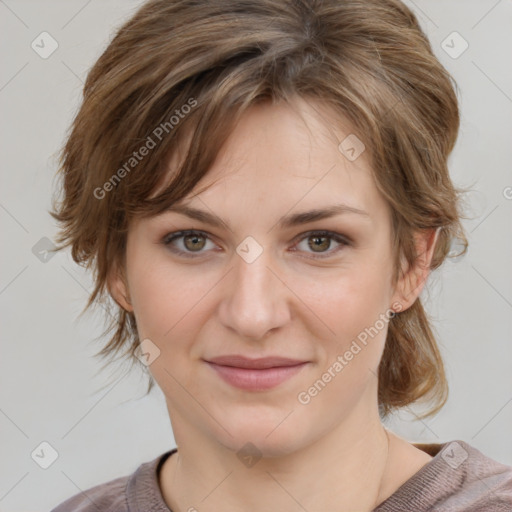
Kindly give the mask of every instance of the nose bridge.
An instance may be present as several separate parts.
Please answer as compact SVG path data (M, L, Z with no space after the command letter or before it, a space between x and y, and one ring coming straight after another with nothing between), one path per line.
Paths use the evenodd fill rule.
M266 295L270 295L271 281L275 279L270 271L271 261L270 250L266 250L253 260L247 260L240 256L236 264L235 275L236 283L236 290L242 293L242 295L248 294L249 296Z
M286 295L286 288L272 272L272 250L265 250L253 238L252 240L246 240L239 245L234 260L235 267L231 273L230 281L222 300L221 311L221 320L227 326L237 331L240 336L257 339L262 338L270 330L284 324L289 317Z

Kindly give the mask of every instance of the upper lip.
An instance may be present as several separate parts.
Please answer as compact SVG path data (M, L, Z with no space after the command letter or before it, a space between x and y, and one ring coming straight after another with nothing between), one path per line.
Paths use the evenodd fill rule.
M296 365L305 363L306 361L280 357L278 356L274 356L262 358L252 359L239 355L226 355L209 359L206 361L218 365L254 369L263 369L275 367L295 366Z

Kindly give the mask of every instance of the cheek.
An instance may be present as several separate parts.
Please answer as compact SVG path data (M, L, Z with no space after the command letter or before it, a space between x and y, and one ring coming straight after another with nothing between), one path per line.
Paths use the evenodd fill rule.
M387 286L384 272L376 268L372 272L366 266L363 272L352 271L326 283L319 283L312 289L311 302L307 302L334 334L322 338L321 353L317 374L302 391L318 395L318 399L312 399L310 412L314 415L324 415L326 407L331 408L334 403L341 414L352 409L365 393L377 385L378 368L384 347L389 321L385 314L389 311ZM318 381L327 382L325 386Z
M184 339L179 333L187 332L189 336L200 323L198 319L204 306L207 302L205 299L209 291L213 289L218 281L218 276L205 273L198 276L197 272L185 271L177 266L171 264L163 258L141 258L133 258L129 274L130 292L140 337L148 337L164 348L175 344L175 338Z
M306 278L299 280L295 280L296 292L327 328L328 338L334 338L339 341L346 341L356 336L361 330L374 324L389 307L390 290L385 269L380 266L361 264L344 269L338 273L316 279Z
M377 262L363 262L361 258L358 265L354 264L328 279L316 280L314 285L308 280L310 293L305 301L322 321L315 320L316 325L325 325L329 328L320 327L327 334L320 336L318 378L328 371L335 378L325 375L326 379L333 378L321 402L331 400L349 406L376 377L385 342L389 320L386 316L389 311L390 292L385 265Z
M131 297L140 337L146 337L160 339L175 323L175 313L179 307L178 294L173 290L174 286L180 286L172 280L164 268L156 264L147 265L139 264L136 260L131 268L131 273L129 277Z
M171 310L175 306L173 297L170 293L168 272L162 264L154 258L150 251L140 249L143 245L135 242L128 243L127 254L127 275L129 286L129 290L140 339L147 338L160 337L165 323L164 310L166 303ZM169 324L173 318L169 318Z

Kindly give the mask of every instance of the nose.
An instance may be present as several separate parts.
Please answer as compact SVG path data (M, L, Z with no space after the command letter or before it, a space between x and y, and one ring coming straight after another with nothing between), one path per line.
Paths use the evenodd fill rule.
M221 302L219 306L219 314L221 322L228 328L236 332L238 337L254 340L261 340L271 331L283 326L290 320L291 293L273 268L275 267L270 256L270 251L263 250L262 254L254 261L248 262L237 254L233 257L233 268L224 281Z

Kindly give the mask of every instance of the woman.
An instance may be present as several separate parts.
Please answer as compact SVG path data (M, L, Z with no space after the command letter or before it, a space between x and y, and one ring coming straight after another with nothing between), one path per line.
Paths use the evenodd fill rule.
M459 112L451 78L436 58L413 13L398 0L253 1L184 2L149 0L121 29L87 76L83 101L62 154L63 195L53 214L62 225L61 248L70 246L74 260L94 268L96 285L88 304L112 296L118 309L111 338L100 354L111 357L120 350L133 361L142 362L164 393L177 446L128 475L80 493L55 508L53 512L101 510L216 511L413 511L442 510L501 511L512 509L512 469L494 461L463 441L424 445L410 443L384 428L382 421L392 410L421 401L431 406L426 415L435 414L447 400L447 386L441 357L419 296L431 271L442 265L454 240L468 246L460 222L459 193L450 180L446 162L458 136Z

